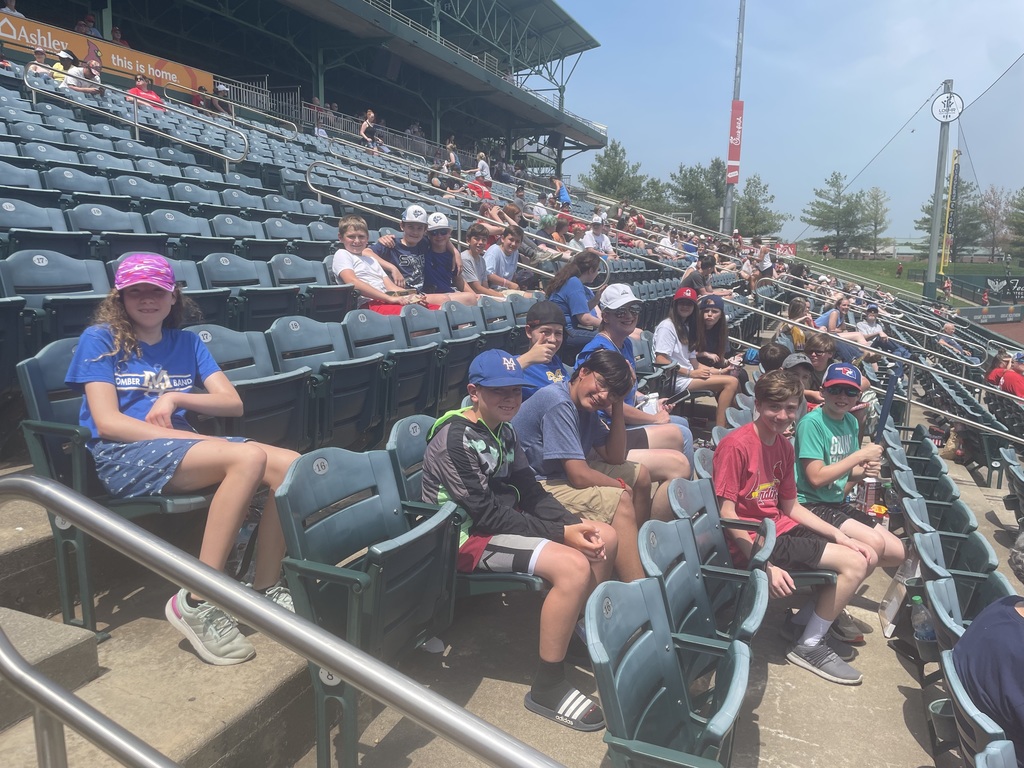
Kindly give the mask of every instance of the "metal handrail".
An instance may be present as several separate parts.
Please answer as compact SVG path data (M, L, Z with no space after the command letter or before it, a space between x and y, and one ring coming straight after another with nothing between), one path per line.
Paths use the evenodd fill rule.
M132 106L133 119L126 118L115 112L102 108L99 104L95 105L80 101L59 92L61 88L51 91L39 87L30 81L30 74L26 66L23 82L33 95L43 92L49 100L55 98L80 109L84 109L103 115L107 120L112 119L134 126L135 141L139 141L139 131L143 130L168 139L177 144L187 146L222 159L225 164L225 173L230 169L230 163L241 162L247 156L249 147L248 138L243 132L168 105L162 105L163 111L180 115L237 135L243 141L243 149L238 158L213 149L206 145L196 143L170 134L161 129L139 122L139 97L117 87L100 83L104 90L124 96L127 102ZM46 66L49 71L55 72L54 68ZM66 77L68 73L62 72Z
M232 125L239 124L250 130L256 130L286 141L294 141L302 134L297 124L284 118L261 111L251 106L226 97L217 96L212 93L204 93L183 84L175 83L174 85L166 84L162 86L165 101L170 101L197 111L205 111L170 94L175 90L210 97L215 97L232 105L232 111L230 115L224 115L223 119L230 121ZM261 118L290 126L293 135L277 132L238 117L237 112L239 108L253 113Z
M221 573L87 498L50 479L24 475L10 475L0 479L0 502L18 500L36 503L62 519L176 585L197 593L249 626L352 685L489 765L512 768L532 766L554 768L561 764L335 636L319 626L274 604ZM105 742L117 743L122 734L114 731L103 737L87 713L80 717L66 710L78 706L69 699L66 707L58 706L50 693L41 691L22 682L19 691L59 720L81 731L82 735L105 750ZM151 765L165 766L169 764L158 762Z

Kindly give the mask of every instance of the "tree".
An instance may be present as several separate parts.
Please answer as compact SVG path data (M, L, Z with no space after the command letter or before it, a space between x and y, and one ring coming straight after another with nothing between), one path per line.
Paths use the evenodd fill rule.
M736 197L736 222L735 227L747 236L769 236L777 234L786 221L793 219L791 215L774 211L769 207L775 202L775 196L769 193L767 184L756 173L750 175L744 183L742 193Z
M808 239L817 251L827 245L836 256L842 255L853 247L860 247L867 244L865 213L865 196L863 192L852 193L845 191L846 177L836 170L826 181L826 187L814 190L815 198L803 209L802 222L825 233L822 237Z
M994 259L997 249L1005 246L1009 233L1007 220L1010 212L1010 200L1008 191L1004 188L991 185L981 194L979 201L979 210L983 225L983 241Z
M1007 250L1015 257L1024 257L1024 186L1008 200L1007 222L1008 236Z
M886 243L881 236L891 224L888 205L890 198L884 190L876 186L871 188L865 196L865 217L869 240L872 253L877 254Z
M640 163L628 163L625 147L616 140L612 140L604 151L596 155L588 173L579 175L579 182L590 191L617 201L628 199L632 202L639 202L649 181L648 176L640 172Z
M717 231L720 225L720 213L725 197L726 166L722 159L715 157L706 167L699 163L693 166L679 165L677 171L672 172L667 186L672 201L678 211L692 213L692 220L695 225Z
M982 239L984 234L984 225L980 208L980 198L977 185L972 182L961 179L958 182L957 208L954 220L954 232L950 250L949 260L954 263L960 260L966 251L973 250ZM931 231L934 194L932 194L926 203L922 205L922 217L914 221L915 229L929 235ZM942 203L941 211L944 222L948 194L944 191L941 199ZM914 246L916 250L927 252L929 247L927 243L923 245Z

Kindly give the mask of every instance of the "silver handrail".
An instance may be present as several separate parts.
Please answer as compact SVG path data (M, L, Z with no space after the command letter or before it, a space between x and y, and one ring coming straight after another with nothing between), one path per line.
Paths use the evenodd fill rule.
M74 694L53 681L37 670L19 654L4 632L0 628L0 677L6 679L13 689L35 705L33 713L38 765L47 768L67 768L67 759L63 728L65 723L104 752L125 765L141 768L176 768L176 764L139 738Z
M170 101L197 111L208 111L183 101L172 94L174 90L199 95L217 98L232 105L232 112L228 115L224 115L224 119L230 121L232 125L240 124L247 129L256 130L286 141L295 141L301 134L298 125L290 120L263 112L249 105L238 102L226 97L217 96L211 93L204 93L185 85L176 83L174 85L166 84L162 86L165 101ZM266 120L285 124L290 127L292 134L281 133L240 118L236 113L240 108L253 113Z
M176 585L203 596L244 623L357 688L489 765L512 768L558 768L557 762L366 653L354 647L307 620L289 612L187 554L87 498L50 479L24 475L10 475L0 479L0 502L18 500L35 503L67 522ZM100 738L96 723L55 706L47 711L63 722L79 730L86 739ZM26 686L18 691L38 704L53 705L52 696ZM116 742L121 734L111 733L108 740Z
M33 95L33 100L37 93L45 94L48 99L56 99L72 105L76 108L83 109L103 115L107 119L112 119L134 126L135 141L139 141L139 131L145 131L166 138L177 144L187 146L222 159L225 164L225 173L230 169L230 163L241 162L247 156L249 147L248 138L243 132L165 104L161 107L165 113L174 113L237 135L242 140L243 146L241 154L237 157L225 154L209 147L170 134L161 129L139 122L139 98L119 88L101 83L101 87L107 91L122 95L133 108L133 119L126 118L117 113L103 108L98 104L92 104L77 100L62 93L41 88L31 82L29 70L26 66L23 82ZM57 71L47 66L51 73Z

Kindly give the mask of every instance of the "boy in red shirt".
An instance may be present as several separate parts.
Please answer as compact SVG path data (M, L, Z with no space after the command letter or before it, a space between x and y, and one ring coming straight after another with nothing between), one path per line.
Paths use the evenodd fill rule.
M1018 397L1024 397L1024 352L1016 352L1011 359L1009 366L1003 375L1000 385L1002 390Z
M714 453L713 479L722 519L773 520L778 538L767 568L772 598L790 596L796 588L789 571L828 569L837 571L837 585L820 587L814 599L797 614L786 619L791 633L796 635L796 644L786 659L830 681L845 685L860 684L863 675L845 661L853 658L853 649L827 632L868 574L870 549L816 516L797 501L794 449L784 435L794 421L804 387L798 378L790 371L778 370L766 373L755 383L756 420L727 434ZM750 558L753 533L726 528L734 558L741 562Z

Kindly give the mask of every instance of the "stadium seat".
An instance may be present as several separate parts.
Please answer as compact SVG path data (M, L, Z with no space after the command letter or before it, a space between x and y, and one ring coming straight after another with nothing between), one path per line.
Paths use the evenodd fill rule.
M92 203L104 205L126 212L131 209L131 201L129 197L113 195L107 177L91 175L75 168L55 167L40 173L41 178L49 189L59 190L62 194L63 207L71 207L86 203Z
M266 333L269 349L276 370L287 373L305 365L313 370L315 399L311 402L316 409L313 422L316 426L315 443L318 447L331 446L354 450L375 446L383 439L384 399L381 385L384 354L378 353L356 359L352 357L342 326L337 322L323 323L304 317L295 316L276 319Z
M178 211L167 209L158 209L144 215L147 227L150 232L168 235L168 255L173 254L176 258L197 261L211 253L230 251L234 242L229 238L219 238L212 235L208 222L204 219L189 216Z
M32 168L22 168L0 160L0 198L22 201L43 208L54 208L59 207L61 194L59 190L44 189L39 172Z
M278 253L271 258L268 263L271 279L274 286L299 286L300 292L301 314L321 322L340 322L349 311L355 308L357 299L354 286L334 284L333 280L329 281L322 263L318 261L308 261L292 254Z
M437 345L433 343L412 348L402 348L401 331L396 332L389 317L364 309L355 309L347 314L342 322L349 345L351 356L357 358L380 353L385 355L385 364L388 374L385 380L386 395L384 411L386 426L405 416L432 412L435 400L434 378L437 353Z
M134 160L145 159L150 159L155 160L158 158L155 148L134 140L126 138L115 140L114 145L115 151Z
M322 241L316 242L309 240L310 232L308 227L279 217L270 217L262 222L263 229L268 239L286 240L290 251L304 259L315 260L325 259L329 254L332 258L335 243Z
M23 297L15 297L0 297L0 398L3 398L15 388L16 378L15 365L26 355L26 331L22 314L27 303Z
M921 560L922 577L926 580L951 577L957 579L983 581L986 574L996 569L998 562L995 552L984 536L978 531L962 534L941 533L937 531L913 533L911 537L915 549Z
M109 293L110 287L103 265L98 261L74 259L59 252L32 249L16 252L0 262L0 292L7 297L23 297L26 303L25 327L26 353L33 354L44 344L63 338L76 337L89 325L96 306Z
M66 145L63 131L38 123L22 121L8 124L9 135L20 139L24 142L41 142L65 149L70 148Z
M93 251L103 259L115 258L127 252L147 252L165 254L168 240L166 235L147 232L142 213L121 211L105 205L91 203L84 203L66 211L66 217L73 232L90 232L93 236Z
M264 230L260 222L247 220L236 214L219 214L210 220L211 229L216 236L233 238L235 242L235 251L247 259L266 262L274 255L287 249L288 243L284 240L268 240L264 235Z
M310 198L305 198L300 201L300 205L302 212L308 216L314 216L327 223L336 226L339 218L333 206L329 203L320 201Z
M673 635L657 580L647 578L627 584L611 581L598 585L586 604L585 620L588 645L607 728L605 739L613 766L726 766L730 764L733 731L747 688L751 654L748 646L736 640L726 646L690 635ZM714 701L701 712L695 708L680 659L693 651L717 655Z
M135 165L137 172L141 175L148 176L162 183L175 183L181 180L182 176L181 170L178 166L168 163L163 163L151 158L135 159Z
M17 372L29 419L21 423L35 474L58 481L128 519L154 514L172 514L201 510L208 507L210 494L142 496L129 499L111 499L101 488L86 444L91 437L89 430L78 425L82 396L67 389L64 380L78 338L69 338L50 343L33 357L19 362ZM87 550L88 538L82 532L50 514L50 522L55 544L59 594L64 623L97 631L93 596L94 592ZM81 618L76 618L76 603L80 604Z
M925 602L933 615L939 649L952 649L972 620L987 606L1000 598L1015 594L1007 579L996 570L984 575L984 580L971 579L961 580L953 577L935 579L924 582Z
M214 215L223 211L219 196L215 191L201 187L195 182L184 181L171 184L169 188L172 198L180 203L188 203L192 213L198 213L201 209L204 215Z
M333 226L322 221L314 221L308 225L309 239L316 243L323 243L324 253L335 250L338 246L338 231L337 226Z
M110 186L113 193L131 198L132 208L141 213L147 213L160 208L174 209L187 213L189 209L188 203L181 203L171 200L170 191L166 185L150 181L141 177L129 174L113 175L110 179Z
M415 415L399 419L391 429L386 446L402 500L408 502L421 502L422 464L427 442L427 435L435 420L431 416ZM540 576L512 573L457 573L456 586L458 598L499 592L520 591L540 591L548 588L546 583ZM458 513L463 520L467 513L459 507Z
M224 179L225 183L233 187L239 188L251 194L258 195L264 195L274 192L275 190L266 188L261 181L261 180L237 171L232 171L224 174Z
M454 505L448 503L435 511L401 502L387 455L382 452L352 453L336 448L323 448L301 457L293 464L276 495L288 554L283 565L297 613L368 653L390 664L450 626L454 605L454 576L458 537ZM314 690L318 767L335 765L331 753L329 700L341 707L341 766L355 766L358 762L358 689L340 681L331 672L309 665Z
M469 366L482 348L482 341L476 334L460 339L452 338L444 314L415 305L409 305L402 308L399 320L402 329L404 346L415 347L433 343L438 344L438 369L435 414L440 415L451 409L458 407L466 393Z
M450 300L442 305L441 310L445 315L451 337L455 339L462 339L474 336L479 336L482 344L480 351L491 349L505 349L509 342L510 328L500 328L493 330L488 330L484 322L483 316L477 307L471 307Z
M967 766L974 766L974 755L983 751L992 743L1006 740L1006 736L1001 727L982 711L970 697L958 675L951 650L943 650L940 655L940 666L947 690L950 696L953 707L959 739L961 755Z
M278 194L270 194L263 197L264 205L271 217L274 213L285 217L288 221L303 225L306 225L321 218L317 215L304 213L299 202ZM309 236L307 231L303 237Z
M714 454L713 450L705 447L700 447L695 450L694 455L694 468L697 479L711 479L713 470L713 458Z
M202 324L190 327L206 345L214 359L234 385L243 403L242 416L207 418L200 421L200 430L210 434L243 436L263 443L294 450L305 450L309 443L306 415L311 385L309 367L300 367L284 374L274 371L266 339L262 333L254 331L241 332L218 326Z
M29 158L33 161L34 166L41 170L55 166L63 166L84 169L77 153L71 150L40 142L28 142L23 144L20 149L22 157Z
M232 253L221 252L208 255L198 263L200 278L207 289L227 288L231 291L234 320L232 324L237 330L265 331L277 317L297 314L299 305L299 289L295 286L274 286L266 263L251 261Z
M114 151L114 147L113 143L110 139L98 136L85 130L67 130L64 135L66 143L81 150L91 150L103 152L110 152Z
M94 172L98 172L111 177L116 175L135 174L134 163L128 158L110 153L95 151L87 151L80 154L82 160L85 165L92 167Z
M988 743L983 751L977 753L974 757L974 768L1018 768L1018 764L1013 743L1007 740L999 740Z
M69 231L62 212L56 208L44 208L9 198L0 199L0 257L21 250L54 250L79 259L88 259L90 255L90 234Z

